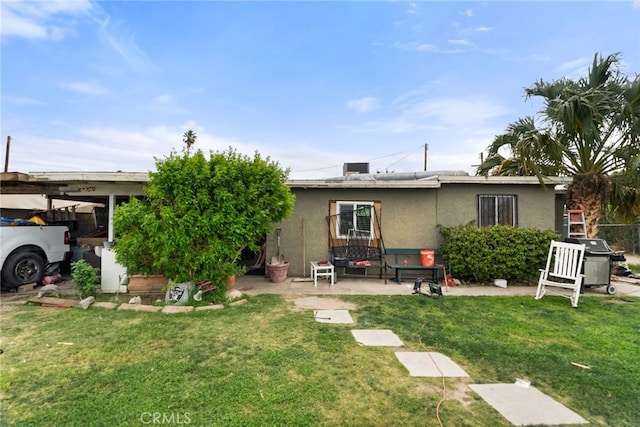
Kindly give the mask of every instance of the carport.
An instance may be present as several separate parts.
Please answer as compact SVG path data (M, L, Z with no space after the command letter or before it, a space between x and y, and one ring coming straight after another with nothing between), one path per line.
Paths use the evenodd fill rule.
M143 196L143 186L148 182L148 173L144 172L32 172L28 173L12 172L2 172L0 176L0 192L1 196L10 195L44 195L47 199L47 209L51 209L55 200L59 200L101 204L107 207L108 212L107 231L107 241L114 241L113 220L114 209L117 204L127 201L132 196ZM110 284L116 284L116 288L112 291L117 291L118 276L123 273L123 268L115 263L115 253L111 250L103 250L101 258L96 258L101 268L103 290L109 289Z
M28 173L14 172L2 172L0 176L0 195L44 195L49 201L49 209L53 200L63 200L102 204L108 207L108 235L107 240L111 241L114 237L112 228L113 210L117 204L127 201L130 196L143 196L143 186L148 182L148 173L144 172L32 172Z

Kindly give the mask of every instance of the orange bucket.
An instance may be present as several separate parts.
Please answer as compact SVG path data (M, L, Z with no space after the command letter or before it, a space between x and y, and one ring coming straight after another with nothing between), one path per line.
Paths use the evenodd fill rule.
M428 267L432 267L434 266L435 258L435 251L433 250L425 249L420 251L420 254L422 266Z

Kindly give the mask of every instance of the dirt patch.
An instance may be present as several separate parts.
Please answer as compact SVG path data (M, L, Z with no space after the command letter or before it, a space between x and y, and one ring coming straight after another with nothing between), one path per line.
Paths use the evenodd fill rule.
M471 382L471 378L457 378L454 380L450 378L446 378L446 400L456 400L466 407L475 401L472 391L467 384ZM426 393L443 394L443 386L441 381L437 384L433 384L421 383L417 385L417 390L422 393Z
M338 298L328 297L304 297L300 298L287 298L293 301L295 309L299 310L308 309L341 310L356 310L358 305L343 301Z
M614 304L632 304L635 302L633 301L622 299L611 299L606 301L609 303Z

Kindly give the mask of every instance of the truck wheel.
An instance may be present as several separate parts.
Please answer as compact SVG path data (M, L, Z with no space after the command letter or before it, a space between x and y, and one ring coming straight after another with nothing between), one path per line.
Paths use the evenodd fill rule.
M19 252L11 255L6 259L2 272L2 287L9 288L16 288L22 284L31 283L40 283L44 276L44 270L45 266L44 261L41 256L33 252Z

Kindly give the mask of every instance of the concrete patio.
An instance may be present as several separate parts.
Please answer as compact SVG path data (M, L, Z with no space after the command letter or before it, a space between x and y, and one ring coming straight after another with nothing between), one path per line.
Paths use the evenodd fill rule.
M292 296L299 295L409 295L413 293L413 281L408 281L401 284L391 281L386 284L376 276L364 278L348 278L340 277L333 287L328 280L319 280L316 288L311 278L289 278L281 283L273 283L266 277L259 275L248 275L236 278L235 289L249 295L269 294L288 295ZM491 296L512 295L535 296L536 286L509 286L505 288L489 285L462 285L453 287L442 287L444 296ZM616 285L617 292L615 296L622 297L631 296L640 298L640 280L635 280L613 276L611 283ZM604 287L586 288L583 296L609 296Z

